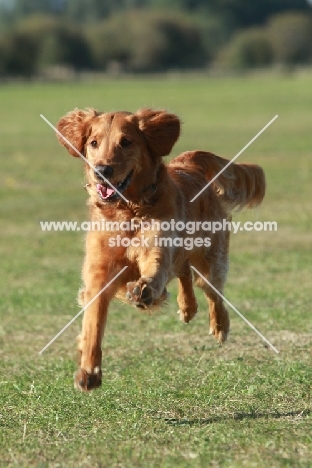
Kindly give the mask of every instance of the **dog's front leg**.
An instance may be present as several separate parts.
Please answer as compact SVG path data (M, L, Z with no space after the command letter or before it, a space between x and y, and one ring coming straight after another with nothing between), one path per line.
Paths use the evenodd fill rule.
M78 338L79 341L78 348L81 354L80 367L75 375L75 387L80 390L88 391L100 386L102 378L101 366L102 356L101 344L107 319L108 309L109 303L115 293L118 286L116 281L106 288L105 287L113 277L111 272L100 270L94 271L85 278L85 288L81 294L81 303L85 308L81 334ZM104 288L106 289L100 294L98 293Z
M143 252L138 258L138 265L141 275L140 279L137 281L127 283L127 299L136 306L142 308L146 308L167 298L166 285L171 277L171 272L172 254L169 248L162 248L154 247Z

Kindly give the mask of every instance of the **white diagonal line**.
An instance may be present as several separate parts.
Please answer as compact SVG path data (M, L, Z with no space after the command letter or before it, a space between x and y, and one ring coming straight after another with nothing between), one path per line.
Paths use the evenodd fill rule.
M226 170L246 149L267 129L278 117L278 115L276 115L266 126L262 128L262 129L242 150L219 171L219 173L212 178L197 194L197 195L190 200L191 203L216 180L222 172Z
M210 282L193 266L191 264L191 268L209 285L226 303L244 320L262 339L264 341L278 354L279 352L270 342L270 341L265 338L245 317L237 310L235 306L230 303Z
M42 354L59 336L77 319L89 306L89 305L93 303L95 299L113 283L118 276L120 276L127 267L126 265L120 272L102 288L79 312L74 318L70 320L66 326L59 332L55 336L38 354Z
M62 134L43 114L40 114L40 117L58 134L85 162L103 179L111 188L113 188L116 193L127 202L128 202L128 200L122 193L118 191L116 187L101 174L85 157L76 147L65 137Z

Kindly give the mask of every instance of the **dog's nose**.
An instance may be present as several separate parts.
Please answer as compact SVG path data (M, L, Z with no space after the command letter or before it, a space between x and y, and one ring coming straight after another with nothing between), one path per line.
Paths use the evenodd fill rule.
M95 168L95 174L98 178L100 173L103 177L108 178L112 177L113 173L113 169L111 166L107 165L97 165Z

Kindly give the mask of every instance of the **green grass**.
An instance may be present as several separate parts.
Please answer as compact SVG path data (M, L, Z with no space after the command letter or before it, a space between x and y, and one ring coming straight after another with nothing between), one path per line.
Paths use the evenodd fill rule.
M1 157L0 186L1 239L0 326L0 466L7 467L223 467L312 467L311 347L312 343L311 292L312 236L311 75L224 78L190 77L106 80L90 83L1 85L0 92L2 117L0 129ZM184 123L182 135L172 154L191 149L205 149L231 159L275 114L280 116L238 160L262 164L267 176L267 195L261 208L235 215L234 221L278 221L278 232L241 232L231 237L231 264L225 295L281 352L276 356L231 310L231 333L228 341L221 349L209 335L206 304L199 291L200 314L187 326L181 324L176 317L175 282L171 286L171 297L167 308L151 316L117 303L112 304L104 343L103 386L89 395L77 393L73 388L72 375L76 368L75 339L81 324L80 318L40 357L37 352L79 311L76 302L84 245L82 233L45 233L40 231L39 220L86 220L87 212L81 161L70 157L57 142L53 132L38 115L43 114L54 123L70 109L93 106L102 110L135 110L142 107L166 108L180 115Z

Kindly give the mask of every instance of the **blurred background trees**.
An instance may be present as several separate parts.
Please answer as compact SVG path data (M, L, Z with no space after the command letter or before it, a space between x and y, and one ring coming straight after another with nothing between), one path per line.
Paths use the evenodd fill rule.
M199 69L214 67L220 69L244 69L270 66L276 64L289 66L312 63L312 6L307 0L104 0L0 0L0 76L31 76L44 73L54 67L62 67L74 70L88 70L134 72L156 72L168 70Z

